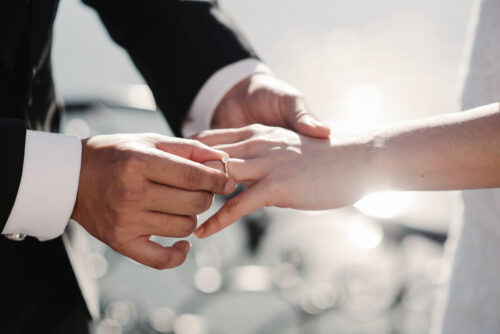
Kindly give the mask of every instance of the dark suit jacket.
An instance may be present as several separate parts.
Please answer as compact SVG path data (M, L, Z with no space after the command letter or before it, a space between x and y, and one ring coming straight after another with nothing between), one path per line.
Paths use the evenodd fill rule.
M253 51L225 14L219 10L215 1L147 0L83 0L98 12L112 38L126 49L152 90L157 103L177 135L190 105L196 94L207 79L220 68L242 59L255 56ZM57 132L61 111L55 102L50 59L52 28L59 0L2 0L0 6L0 232L4 227L14 203L22 174L26 128ZM0 238L0 333L84 333L89 316L60 238L42 244L31 237L20 243Z

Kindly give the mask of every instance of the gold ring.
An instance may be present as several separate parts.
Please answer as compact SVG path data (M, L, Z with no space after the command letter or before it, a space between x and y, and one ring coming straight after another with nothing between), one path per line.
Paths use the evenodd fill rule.
M229 162L230 160L228 156L225 156L221 158L221 162L222 162L224 166L225 172L226 175L229 176Z

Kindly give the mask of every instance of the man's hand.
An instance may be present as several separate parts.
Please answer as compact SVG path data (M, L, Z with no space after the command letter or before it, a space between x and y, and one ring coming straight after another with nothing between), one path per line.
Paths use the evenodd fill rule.
M328 138L330 134L330 129L318 121L309 111L304 97L293 87L270 74L254 74L239 83L228 92L216 109L212 121L212 128L237 128L257 123L272 126L277 126L289 129L301 134L318 138Z
M119 135L97 136L83 141L82 165L77 199L72 216L78 222L91 234L122 254L138 262L157 269L172 268L183 263L190 248L189 241L179 241L171 247L164 247L150 240L151 235L171 237L185 237L191 234L196 227L197 221L196 215L208 209L213 201L213 193L228 194L234 190L235 184L223 172L201 165L206 161L219 159L226 154L192 140L174 138L153 134Z

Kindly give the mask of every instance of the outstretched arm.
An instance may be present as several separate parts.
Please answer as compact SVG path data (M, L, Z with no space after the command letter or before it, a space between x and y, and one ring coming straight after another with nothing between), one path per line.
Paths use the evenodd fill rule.
M370 167L372 174L369 180L373 187L403 190L455 190L496 187L500 186L500 104L496 103L463 112L443 115L388 128L374 134L371 139L374 155Z
M275 206L302 209L319 209L336 208L349 205L368 193L386 190L450 190L495 187L500 187L500 104L496 103L464 112L444 115L390 126L350 138L332 138L328 141L308 138L283 129L260 126L252 126L239 129L207 131L198 136L199 140L229 153L232 158L230 164L231 175L238 181L247 184L248 190L228 201L219 211L197 230L198 237L206 237L220 230L245 215L263 206Z

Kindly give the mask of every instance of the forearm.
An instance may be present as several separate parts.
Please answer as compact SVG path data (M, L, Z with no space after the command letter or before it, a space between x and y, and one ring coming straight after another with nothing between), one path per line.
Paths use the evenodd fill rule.
M389 189L408 190L447 190L500 187L500 104L496 103L460 113L448 114L417 121L409 122L399 126L389 127L374 133L369 143L371 155L370 166L366 169L370 186L377 190Z

